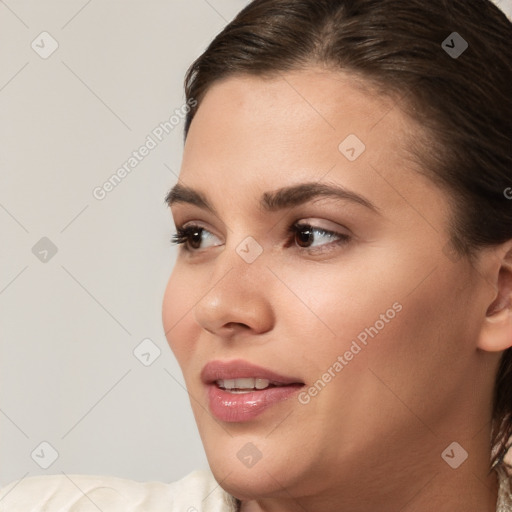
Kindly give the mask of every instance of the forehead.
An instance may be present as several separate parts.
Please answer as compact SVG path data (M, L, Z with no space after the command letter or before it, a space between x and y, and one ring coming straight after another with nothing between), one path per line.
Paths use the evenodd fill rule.
M369 85L357 78L343 73L314 68L277 75L267 78L245 75L229 77L213 84L203 99L189 132L189 137L195 141L194 132L199 132L203 153L213 146L218 153L220 141L226 143L228 138L232 138L233 146L241 144L245 151L263 143L265 148L280 147L284 149L299 145L310 151L315 147L324 152L331 152L331 156L338 156L338 143L352 132L362 140L367 139L370 132L374 131L372 139L389 138L388 143L397 140L386 131L374 130L383 118L387 117L387 128L392 124L396 131L407 122L400 110L394 108L394 102L390 97L377 94ZM295 153L300 153L299 147L295 147Z
M435 204L438 210L448 213L446 195L418 171L422 163L414 161L408 149L410 141L420 133L421 127L409 118L391 97L378 94L362 81L346 74L318 69L310 69L285 73L269 78L250 76L234 76L215 83L207 92L190 127L185 147L180 177L186 184L205 193L218 202L239 198L239 202L251 201L264 190L270 190L307 181L321 181L325 178L364 195L380 209L385 208L404 212L404 201L428 209ZM355 160L343 153L349 143L357 152Z

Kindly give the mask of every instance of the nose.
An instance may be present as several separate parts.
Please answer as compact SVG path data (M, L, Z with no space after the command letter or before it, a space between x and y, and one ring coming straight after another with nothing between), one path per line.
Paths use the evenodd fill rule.
M266 266L264 254L260 255L255 261L248 263L233 249L227 248L217 257L214 264L215 268L208 283L204 286L205 293L195 306L195 319L202 328L210 333L220 337L227 338L246 332L250 335L260 334L271 330L275 319L271 296L272 290L271 282L273 275Z

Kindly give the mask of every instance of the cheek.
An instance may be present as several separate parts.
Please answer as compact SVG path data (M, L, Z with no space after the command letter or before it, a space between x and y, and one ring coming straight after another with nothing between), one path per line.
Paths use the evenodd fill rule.
M193 338L193 334L190 329L191 321L193 314L194 297L193 292L187 284L193 281L188 280L186 273L182 271L175 266L167 284L163 300L162 309L162 320L165 334L169 345L180 365L181 366L185 365L192 356L194 348Z
M465 309L456 289L456 277L454 273L440 267L417 287L410 285L413 280L405 280L395 295L403 308L374 338L368 338L368 345L365 349L366 364L368 371L366 375L367 380L361 389L371 389L374 396L383 396L380 400L383 405L387 395L389 411L403 404L425 422L436 422L445 415L450 404L465 378L468 356L472 348L472 335ZM361 391L360 399L367 407L371 405ZM421 280L415 272L416 282Z
M323 353L332 353L347 349L350 345L350 341L377 321L381 327L380 315L388 313L389 319L400 315L393 307L400 295L400 282L392 278L388 268L387 283L381 272L371 271L359 263L358 267L342 263L337 267L331 265L322 269L314 268L307 270L289 267L279 275L287 286L276 287L275 305L287 328L300 324L301 339L305 342L311 342L314 346L310 352L313 357L319 356Z
M342 356L348 351L350 371L345 373L356 373L362 369L371 368L391 382L418 382L431 378L431 374L446 370L448 361L456 358L462 342L468 337L464 308L456 305L461 303L456 284L457 277L452 268L439 266L432 272L435 262L426 265L422 260L396 262L395 258L389 259L389 265L384 269L382 257L374 266L367 261L365 266L340 268L338 273L327 267L322 275L317 272L304 273L298 282L290 270L285 281L299 283L292 289L301 300L297 300L289 293L286 301L285 291L280 292L279 302L289 321L295 317L299 323L294 330L307 346L304 353L316 373L326 371L336 360L338 355Z

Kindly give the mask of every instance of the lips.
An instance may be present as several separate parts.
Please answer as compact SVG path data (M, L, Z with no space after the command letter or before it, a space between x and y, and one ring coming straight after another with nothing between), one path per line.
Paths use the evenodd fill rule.
M232 422L242 422L252 420L269 408L279 404L295 395L304 384L299 378L279 374L273 371L253 364L243 360L234 360L230 361L212 361L205 365L201 373L201 378L207 389L207 394L210 412L221 421Z

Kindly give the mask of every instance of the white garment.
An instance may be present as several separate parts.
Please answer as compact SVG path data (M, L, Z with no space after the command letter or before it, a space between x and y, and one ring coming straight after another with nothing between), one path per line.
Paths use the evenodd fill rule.
M71 474L48 475L28 477L22 480L11 483L0 489L0 512L177 512L236 512L235 501L218 484L211 473L207 471L195 471L178 481L169 484L161 482L141 482L110 476Z
M210 471L195 471L178 481L168 484L160 482L141 482L109 476L81 475L50 475L29 477L10 484L0 489L0 512L96 512L100 511L105 512L236 512L235 500L221 488ZM500 487L496 512L512 512L512 497L510 480L503 469L498 468Z

